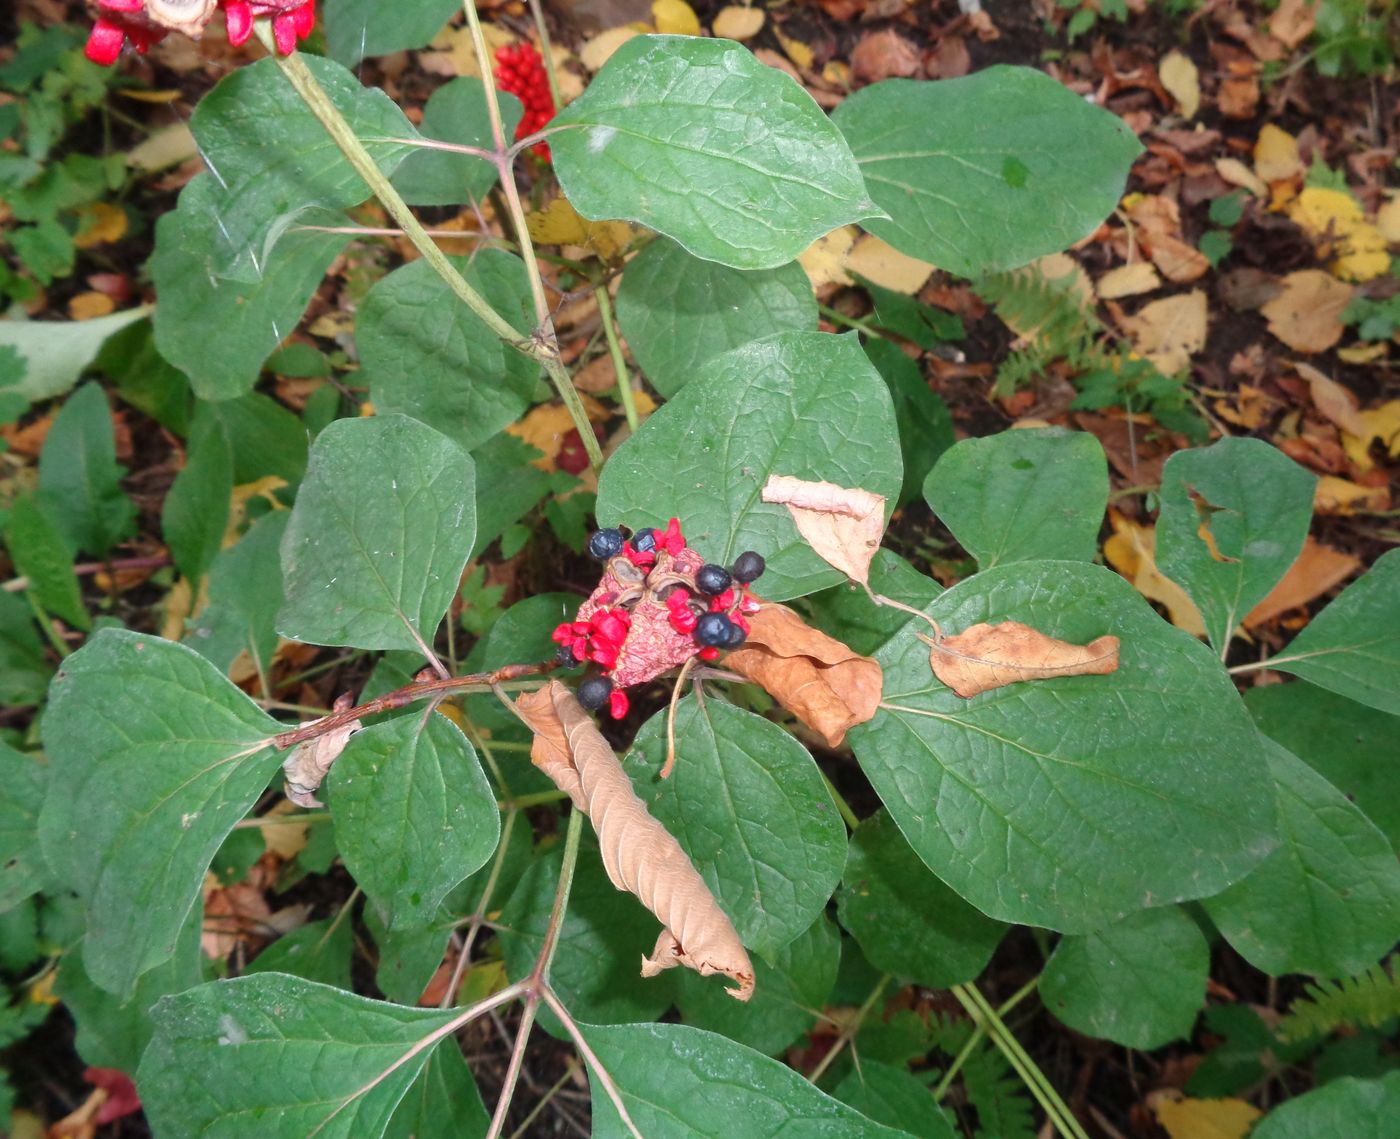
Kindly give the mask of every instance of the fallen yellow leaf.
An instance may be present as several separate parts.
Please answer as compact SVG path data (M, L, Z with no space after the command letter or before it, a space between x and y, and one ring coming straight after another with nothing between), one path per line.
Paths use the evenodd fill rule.
M1154 265L1149 261L1139 261L1109 270L1097 281L1096 292L1101 299L1117 299L1144 294L1155 290L1161 286L1162 281Z
M591 72L596 72L603 66L615 51L628 41L641 33L638 28L630 25L606 30L586 41L580 49L578 55L585 68Z
M851 279L845 270L845 261L854 244L858 232L855 226L848 225L832 231L819 238L796 259L807 274L814 289L831 283L850 284Z
M683 0L653 0L651 10L655 28L658 33L692 36L698 36L701 32L700 21L691 6Z
M814 60L813 49L801 41L785 35L775 29L775 34L784 52L793 63L800 69L806 71L812 67Z
M101 244L117 241L127 233L128 219L124 210L105 202L96 202L85 206L77 211L79 219L79 231L72 242L78 249L89 249Z
M92 319L110 314L115 310L115 302L108 294L97 291L86 291L73 296L68 303L68 312L73 319L78 321Z
M527 214L526 223L531 238L538 244L583 246L593 251L605 260L612 260L630 243L635 231L629 223L622 221L590 221L581 217L565 196L553 198L542 210Z
M1369 449L1373 441L1380 441L1391 458L1400 457L1400 400L1391 400L1379 408L1358 413L1365 430L1363 434L1355 436L1344 433L1342 442L1348 456L1360 472L1365 473L1374 467L1369 454Z
M1223 179L1231 184L1245 188L1260 198L1268 197L1268 187L1258 175L1237 158L1226 157L1215 160L1216 171Z
M863 234L855 243L846 257L845 270L857 273L878 285L902 293L912 295L918 291L934 270L934 266L897 250L873 234Z
M1389 198L1377 211L1376 220L1377 227L1389 244L1400 245L1400 196Z
M1340 316L1352 299L1353 288L1324 271L1311 269L1295 271L1282 278L1280 293L1261 306L1260 311L1269 322L1269 330L1289 347L1301 352L1314 353L1325 351L1339 341L1345 329Z
M1361 564L1360 559L1322 544L1309 535L1300 555L1278 583L1245 617L1243 623L1246 628L1254 629L1268 623L1288 611L1299 608L1322 596L1354 574Z
M1172 624L1197 637L1205 637L1206 631L1199 610L1181 587L1160 573L1155 564L1155 531L1153 527L1140 524L1111 508L1109 512L1109 520L1114 532L1104 543L1103 552L1107 563L1123 576L1147 599L1162 604Z
M162 170L197 156L198 148L191 130L186 124L180 123L157 130L127 153L127 164L139 170L150 171Z
M1365 434L1365 424L1360 415L1356 398L1352 392L1327 376L1318 369L1304 362L1295 362L1294 367L1300 377L1308 383L1313 404L1324 417L1345 431L1358 436Z
M1172 375L1188 367L1191 355L1205 347L1207 332L1207 300L1204 291L1198 289L1148 303L1135 315L1122 317L1122 323L1136 350L1166 375Z
M1270 35L1290 50L1295 49L1312 34L1316 24L1316 15L1321 0L1282 0L1270 17L1268 26Z
M1388 510L1391 504L1389 489L1385 486L1374 487L1361 485L1337 476L1326 475L1321 477L1315 491L1314 510L1319 515L1352 515L1358 513L1379 513Z
M765 13L761 8L747 7L734 5L723 8L716 15L712 23L712 30L715 37L732 39L738 41L747 41L759 33L765 22Z
M1347 280L1365 281L1387 273L1390 263L1386 239L1378 227L1366 221L1360 204L1346 192L1318 187L1307 187L1286 207L1286 212L1314 241L1332 246L1333 257L1329 265L1339 277Z
M1253 1124L1262 1114L1258 1109L1244 1101L1236 1099L1206 1099L1176 1098L1163 1094L1155 1094L1149 1098L1149 1104L1156 1115L1159 1123L1172 1139L1244 1139Z
M1201 94L1198 70L1194 62L1178 50L1172 50L1159 62L1158 73L1162 85L1175 99L1184 118L1193 119L1200 107Z
M1269 185L1302 177L1306 169L1300 157L1296 140L1293 136L1272 124L1266 124L1261 130L1254 149L1255 174Z

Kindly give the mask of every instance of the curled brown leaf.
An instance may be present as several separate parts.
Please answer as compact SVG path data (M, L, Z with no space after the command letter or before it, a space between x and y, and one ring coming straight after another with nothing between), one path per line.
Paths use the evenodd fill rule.
M884 526L885 498L860 488L847 488L824 482L812 482L788 476L772 475L761 490L763 502L785 504L802 536L820 557L858 583L868 584L870 563L878 549Z
M993 624L978 624L953 637L924 638L931 646L930 665L937 678L960 696L966 698L1017 682L1076 675L1106 675L1117 670L1119 663L1119 639L1109 634L1082 646L1059 640L1019 622L1010 621Z
M860 656L846 645L807 625L796 613L785 607L766 603L750 618L752 627L744 646L727 654L725 667L756 682L833 748L841 744L848 728L871 719L879 706L883 679L880 665L871 658Z
M531 758L588 816L598 836L603 864L611 881L619 889L633 893L664 925L652 956L643 959L642 974L648 976L679 964L706 976L718 973L733 979L738 987L727 990L737 999L747 1001L753 992L754 974L751 962L732 924L675 838L647 811L613 751L569 689L557 681L517 699L515 708L535 733Z
M283 764L285 782L284 792L288 800L309 810L325 806L315 794L335 761L344 750L351 736L362 728L361 720L355 719L297 746ZM351 707L351 698L348 693L338 697L333 706L333 712L342 712Z

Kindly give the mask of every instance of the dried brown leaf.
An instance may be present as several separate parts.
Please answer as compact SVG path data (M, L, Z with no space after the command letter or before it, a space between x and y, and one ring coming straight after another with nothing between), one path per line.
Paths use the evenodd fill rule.
M771 475L762 490L762 501L787 505L801 535L819 556L857 583L868 584L870 563L878 549L884 526L885 498L862 489L841 487L827 482L811 482L788 476Z
M1283 614L1301 607L1322 596L1352 576L1361 565L1360 560L1352 555L1321 544L1309 534L1300 555L1277 585L1243 618L1245 627L1252 630L1268 624Z
M873 83L892 78L907 78L917 76L922 69L922 58L918 47L891 28L866 34L851 52L850 63L853 76L862 83Z
M299 806L309 809L324 807L323 803L316 798L315 794L333 764L343 751L352 735L361 729L362 723L357 719L296 747L283 765L285 782L284 791L287 798ZM337 698L333 707L336 713L351 707L351 698L348 693Z
M1270 331L1291 348L1299 352L1314 353L1325 351L1340 340L1345 330L1341 317L1353 296L1353 288L1322 270L1306 269L1290 273L1282 279L1282 291L1260 307L1260 312L1267 318Z
M807 625L795 612L782 606L765 604L751 618L751 630L744 646L727 654L725 667L755 682L834 748L841 744L848 729L872 718L879 705L883 678L879 664L870 658L858 655L846 645Z
M930 664L935 676L958 695L965 698L1018 682L1077 675L1104 675L1117 671L1119 639L1111 635L1101 636L1083 647L1059 640L1019 622L1010 621L993 624L977 624L957 635L931 640Z
M603 864L611 881L619 889L633 893L664 925L652 956L643 960L642 974L647 977L679 963L706 977L719 972L738 983L729 994L745 1002L753 994L754 974L751 962L732 924L675 838L648 811L609 745L569 689L557 681L517 699L515 708L535 733L531 758L588 816L598 836Z

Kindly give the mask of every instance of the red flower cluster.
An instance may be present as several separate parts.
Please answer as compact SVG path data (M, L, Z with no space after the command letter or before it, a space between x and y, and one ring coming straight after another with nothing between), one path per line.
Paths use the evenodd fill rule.
M238 47L249 38L255 18L271 17L277 50L283 55L295 50L297 42L310 34L315 20L315 0L207 0L194 4L172 4L165 0L90 0L99 13L86 45L85 55L93 62L104 66L114 64L127 41L141 55L173 30L198 40L217 7L224 7L229 42Z
M495 54L497 87L518 97L524 105L524 112L516 131L516 140L539 131L554 117L556 110L542 57L531 43L523 42L518 44L503 46ZM550 153L548 146L542 142L531 147L533 152L549 161Z

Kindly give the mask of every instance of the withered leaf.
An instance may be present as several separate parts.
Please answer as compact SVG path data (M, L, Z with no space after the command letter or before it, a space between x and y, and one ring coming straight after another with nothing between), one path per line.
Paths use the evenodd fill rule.
M846 645L807 625L796 613L785 607L766 603L750 618L752 627L744 646L727 654L725 667L755 682L832 747L840 746L848 728L872 719L879 705L883 680L881 667L875 660L857 654Z
M285 780L284 793L289 800L299 806L309 809L324 807L315 794L335 761L345 749L351 736L361 729L363 723L356 719L296 747L282 765ZM351 696L347 693L337 698L333 706L333 712L341 712L351 706Z
M884 526L885 498L862 489L841 487L827 482L811 482L788 476L774 475L769 477L762 491L763 502L786 504L799 532L817 554L857 583L868 584L870 563L878 549Z
M957 635L930 640L930 665L937 678L960 696L966 698L1017 682L1076 675L1106 675L1118 670L1119 639L1106 634L1083 646L1059 640L1021 623L1008 621L995 624L977 624Z
M717 973L730 977L738 986L727 991L745 1002L752 994L755 971L732 924L675 838L652 816L634 790L617 757L569 689L555 680L544 687L516 699L515 708L535 733L531 758L588 816L598 836L604 868L616 888L633 893L664 925L652 956L643 959L642 974L647 977L679 963L705 976Z

